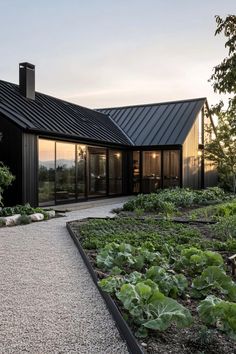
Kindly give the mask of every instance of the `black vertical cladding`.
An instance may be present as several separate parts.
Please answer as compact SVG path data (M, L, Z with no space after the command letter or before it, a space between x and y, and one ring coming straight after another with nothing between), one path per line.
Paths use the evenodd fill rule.
M180 169L179 167L180 179L180 188L184 187L183 186L183 148L182 145L179 151L179 163Z
M0 130L2 134L2 138L0 144L0 160L9 167L11 172L15 177L15 179L11 186L6 189L3 194L3 201L4 205L10 206L22 203L22 187L21 189L22 181L22 135L21 130L17 128L14 124L5 117L0 114L0 118L1 122Z
M33 206L38 206L38 182L37 184L38 178L38 156L37 137L36 135L25 133L22 134L22 203L29 203Z
M122 193L125 195L131 194L132 192L131 186L132 180L132 165L131 156L132 152L124 151L122 153L123 160L122 167Z

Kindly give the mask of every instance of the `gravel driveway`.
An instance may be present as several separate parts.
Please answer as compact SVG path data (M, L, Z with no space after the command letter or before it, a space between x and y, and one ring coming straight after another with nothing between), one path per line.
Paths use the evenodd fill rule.
M90 216L100 217L107 216L112 208L119 207L123 204L114 204L80 210L68 213L66 217L54 219L47 222L41 222L23 226L0 229L0 354L15 353L35 353L45 354L49 353L110 354L117 354L128 353L126 345L121 338L115 325L78 252L65 227L65 222Z

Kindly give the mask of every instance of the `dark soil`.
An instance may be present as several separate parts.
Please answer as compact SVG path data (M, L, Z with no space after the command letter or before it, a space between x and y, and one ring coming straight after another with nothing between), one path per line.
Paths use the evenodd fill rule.
M201 325L195 323L191 328L183 329L178 329L172 326L172 327L161 334L149 337L147 341L142 341L141 344L145 342L146 346L142 346L145 353L156 354L236 354L236 342L222 334L216 330L213 331L204 329Z

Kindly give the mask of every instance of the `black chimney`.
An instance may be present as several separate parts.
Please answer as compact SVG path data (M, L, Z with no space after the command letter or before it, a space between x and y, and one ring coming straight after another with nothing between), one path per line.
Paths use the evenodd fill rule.
M29 63L25 62L19 64L19 85L20 93L25 97L32 100L35 100L35 66Z

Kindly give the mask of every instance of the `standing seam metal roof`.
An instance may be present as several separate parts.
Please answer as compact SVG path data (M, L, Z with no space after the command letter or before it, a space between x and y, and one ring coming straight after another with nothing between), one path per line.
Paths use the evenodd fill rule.
M34 101L25 98L20 94L18 85L6 82L0 80L0 112L17 125L24 129L41 134L51 133L55 135L62 135L66 137L75 137L81 139L125 145L147 146L170 145L182 145L184 142L198 114L206 101L206 98L199 98L187 100L130 106L100 109L94 110L83 107L40 93L36 92L36 97Z
M52 133L80 138L116 144L129 145L131 144L130 140L116 123L105 114L58 99L41 93L36 92L35 100L31 100L27 99L20 94L18 85L6 82L0 80L0 113L2 113L9 119L22 128L31 131L36 131L42 134Z
M206 97L186 100L176 101L142 105L110 108L102 108L97 110L100 112L109 115L120 127L132 141L134 145L139 146L175 145L182 145L184 142L198 114L206 101Z

